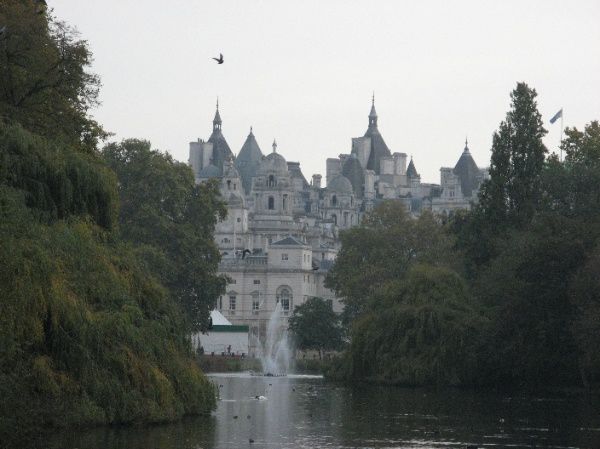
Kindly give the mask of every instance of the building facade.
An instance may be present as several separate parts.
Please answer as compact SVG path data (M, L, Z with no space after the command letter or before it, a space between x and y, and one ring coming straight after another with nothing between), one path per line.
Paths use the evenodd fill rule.
M270 153L264 155L251 129L236 158L233 154L222 133L222 122L217 104L212 133L207 141L190 142L189 161L198 184L209 179L219 179L221 193L227 204L228 216L216 226L215 238L223 257L218 270L230 278L226 293L219 298L217 308L232 323L250 326L249 352L255 355L265 334L269 318L279 302L284 317L289 316L295 307L314 295L331 301L335 312L341 312L342 306L333 293L324 287L324 279L336 256L339 246L338 232L359 224L365 214L379 202L390 199L402 202L412 214L417 215L425 210L448 215L459 209L468 209L476 199L480 184L487 177L487 170L478 168L466 145L454 168L441 167L441 184L422 183L412 157L407 163L407 153L391 152L378 128L378 118L373 99L365 135L352 139L350 152L326 160L326 184L322 186L322 175L314 174L309 183L302 173L299 162L285 161L274 140Z

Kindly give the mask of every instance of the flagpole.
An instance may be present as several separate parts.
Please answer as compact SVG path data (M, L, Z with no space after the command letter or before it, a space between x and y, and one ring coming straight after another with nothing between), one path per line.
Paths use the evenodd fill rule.
M562 153L562 149L563 131L563 122L564 110L565 109L561 108L561 129L559 145L560 151L560 159L562 163L563 158Z

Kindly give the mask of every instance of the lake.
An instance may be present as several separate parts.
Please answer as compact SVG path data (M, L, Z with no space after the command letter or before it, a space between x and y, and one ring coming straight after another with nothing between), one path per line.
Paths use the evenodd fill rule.
M45 438L44 447L54 449L153 449L310 448L462 448L468 445L489 448L600 448L600 405L585 397L505 395L454 390L441 391L377 386L349 387L325 382L320 376L256 377L246 373L209 375L220 391L219 407L212 416L188 419L176 424L135 428L103 428L80 432L54 434Z

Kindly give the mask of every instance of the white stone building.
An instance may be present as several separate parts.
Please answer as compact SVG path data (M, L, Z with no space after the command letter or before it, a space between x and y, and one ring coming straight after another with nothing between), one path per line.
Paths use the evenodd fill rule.
M212 134L206 142L200 139L190 143L190 163L198 183L215 177L220 180L221 192L228 206L228 217L217 225L215 238L223 256L219 271L232 278L225 294L219 298L217 307L231 322L250 327L250 355L256 352L259 340L265 336L266 324L278 301L282 304L284 318L309 297L316 296L331 300L335 311L342 311L342 305L322 283L335 258L339 247L338 232L360 223L364 214L380 201L390 199L400 201L415 215L426 209L447 214L457 209L469 208L487 172L478 168L466 146L455 167L441 169L441 185L422 183L412 158L407 165L407 153L391 153L378 128L378 119L373 100L366 132L363 137L353 138L350 153L326 160L326 186L321 185L322 176L314 173L309 184L302 173L298 162L288 162L278 151L275 140L269 154L264 156L251 130L237 157L233 155L222 132L222 122L217 105Z

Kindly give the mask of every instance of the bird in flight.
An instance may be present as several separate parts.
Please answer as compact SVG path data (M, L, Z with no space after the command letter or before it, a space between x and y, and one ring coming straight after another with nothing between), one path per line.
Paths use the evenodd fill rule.
M217 64L223 64L224 60L222 53L220 53L220 57L218 58L213 57L212 59L213 59L219 63Z

